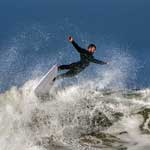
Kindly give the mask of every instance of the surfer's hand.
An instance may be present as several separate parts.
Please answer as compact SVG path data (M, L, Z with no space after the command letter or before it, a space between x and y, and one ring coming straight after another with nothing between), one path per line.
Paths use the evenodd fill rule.
M72 38L74 37L69 36L68 38L69 42L71 42L72 43L74 39Z

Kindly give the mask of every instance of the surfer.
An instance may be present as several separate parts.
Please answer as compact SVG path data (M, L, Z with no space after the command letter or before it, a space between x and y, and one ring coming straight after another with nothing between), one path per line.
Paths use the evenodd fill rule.
M61 74L57 76L54 80L68 77L72 77L78 74L82 71L87 67L89 66L91 62L94 63L102 65L106 64L110 64L107 62L105 62L94 58L93 54L96 52L96 45L92 44L90 44L87 48L87 50L83 48L82 48L74 41L73 37L69 36L68 40L69 40L70 44L71 42L72 44L77 51L80 55L80 61L72 63L71 64L58 66L58 71L65 70L69 70L65 73Z

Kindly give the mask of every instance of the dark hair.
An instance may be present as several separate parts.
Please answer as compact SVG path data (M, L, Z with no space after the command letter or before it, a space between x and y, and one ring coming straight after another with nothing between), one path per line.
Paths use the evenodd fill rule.
M96 45L94 44L90 44L88 47L88 49L92 47L95 47L96 50Z

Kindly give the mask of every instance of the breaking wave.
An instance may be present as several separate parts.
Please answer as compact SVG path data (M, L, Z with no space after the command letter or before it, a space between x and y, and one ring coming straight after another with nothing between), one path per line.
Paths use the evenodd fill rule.
M111 60L110 65L100 67L95 65L95 69L89 68L79 75L77 79L69 79L62 81L58 81L50 92L50 96L40 99L34 93L34 89L40 78L27 81L23 86L19 88L14 86L0 95L0 150L71 150L146 150L150 149L149 139L150 137L150 89L132 90L128 87L136 77L135 60L129 55L118 50L113 50L108 52L108 59ZM43 54L43 58L47 60L40 66L32 65L37 69L32 71L32 66L28 71L23 71L21 79L19 74L17 69L19 64L22 67L24 63L22 58L26 52L26 49L20 49L24 53L19 55L20 47L24 48L26 44L31 40L30 44L34 44L37 52L40 47L35 43L30 39L26 40L26 36L25 34L19 43L24 43L17 48L11 49L6 55L2 55L1 66L5 66L1 70L5 73L1 80L6 80L6 85L19 82L27 76L32 76L32 72L34 74L45 71L44 65L49 66L49 57L47 53ZM39 56L32 55L35 57L30 57L30 60L25 60L27 62L38 64ZM17 79L20 79L18 82L9 81L13 74L14 69L17 73ZM10 68L12 72L9 77L5 78L6 73ZM15 59L21 56L18 61L14 65ZM43 46L44 44L37 39L38 43ZM11 51L11 60L8 55ZM86 71L91 73L89 75L85 74ZM28 63L27 63L24 68L28 68ZM31 56L30 52L27 56ZM25 43L21 41L26 41ZM12 64L13 61L14 67Z
M40 99L35 96L33 90L39 79L26 82L24 86L19 88L13 87L4 93L0 94L0 140L1 150L20 150L18 149L27 150L68 150L82 150L87 149L94 150L99 149L106 150L120 150L124 149L133 150L149 150L150 148L149 140L150 136L150 89L136 90L132 90L113 88L109 89L99 86L98 79L84 83L82 80L80 84L70 85L60 88L59 83L56 84L50 96L45 99ZM103 78L102 83L107 85L109 84Z

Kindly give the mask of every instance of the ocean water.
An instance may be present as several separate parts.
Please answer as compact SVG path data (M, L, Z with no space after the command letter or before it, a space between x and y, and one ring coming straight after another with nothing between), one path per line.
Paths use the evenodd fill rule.
M0 0L0 18L1 22L0 27L0 150L85 150L150 150L149 140L150 136L150 80L149 76L150 72L149 68L150 58L150 37L149 22L150 12L149 8L150 4L149 0L121 0L95 0L71 1L67 0L61 1L43 0L29 0L23 1L16 0L12 1L4 0ZM34 89L40 79L49 69L54 64L66 64L79 60L78 54L67 40L68 35L72 35L78 44L85 48L91 43L97 44L97 51L94 56L101 60L112 62L108 65L100 66L102 65L93 64L76 77L68 79L57 81L50 92L50 96L42 99L38 98L34 93Z

